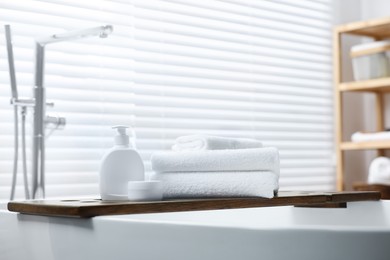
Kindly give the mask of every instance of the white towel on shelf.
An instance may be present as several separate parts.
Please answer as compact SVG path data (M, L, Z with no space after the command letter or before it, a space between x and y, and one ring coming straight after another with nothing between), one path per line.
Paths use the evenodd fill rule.
M370 165L369 170L368 183L371 184L383 184L390 185L390 159L386 157L378 157L373 160Z
M183 172L236 171L270 171L278 175L279 175L279 154L277 149L272 147L268 147L266 148L243 149L231 150L215 150L176 152L172 151L158 152L153 154L151 159L152 169L156 172Z
M245 172L175 172L155 173L151 176L152 180L158 180L163 181L163 194L164 198L168 198L221 197L257 197L272 198L278 189L278 175L268 171L259 172L252 172L249 171Z
M390 131L382 131L384 132L380 132L368 133L358 132L354 133L351 137L351 141L356 142L375 141L390 140Z
M238 149L257 148L263 147L260 141L254 139L238 138L231 138L214 136L206 135L188 135L186 136L182 136L176 139L174 145L172 146L172 150L177 151L185 151L208 150Z

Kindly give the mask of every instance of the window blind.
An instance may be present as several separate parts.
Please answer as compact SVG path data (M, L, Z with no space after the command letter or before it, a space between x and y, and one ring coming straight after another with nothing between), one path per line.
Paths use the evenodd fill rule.
M146 166L147 174L151 171L149 159L153 152L170 148L175 138L182 135L199 133L225 136L255 138L263 141L265 145L279 147L281 157L281 174L280 185L282 190L334 190L335 178L333 156L332 94L331 73L331 33L332 19L331 0L313 1L276 0L270 1L243 0L209 1L177 0L130 0L102 1L55 0L47 1L25 0L12 1L0 0L0 23L12 26L19 96L31 96L33 83L34 55L34 37L108 24L114 25L114 33L105 39L91 38L47 45L45 82L48 100L55 102L55 108L48 108L48 114L57 114L68 118L65 130L54 132L47 140L46 181L47 197L98 196L98 168L101 156L112 144L112 124L133 125L137 135L136 144ZM13 112L9 104L10 92L4 30L2 25L0 42L0 199L8 199L10 190L12 165ZM19 173L17 192L19 198L23 196L22 179ZM27 123L28 145L31 145L31 124Z

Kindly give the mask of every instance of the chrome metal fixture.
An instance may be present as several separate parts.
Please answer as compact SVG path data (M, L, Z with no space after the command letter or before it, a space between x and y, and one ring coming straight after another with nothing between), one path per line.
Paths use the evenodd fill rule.
M13 54L12 50L10 28L6 24L6 32L8 56L11 80L12 96L12 103L15 108L15 119L17 122L17 106L27 107L32 106L34 111L33 118L33 137L32 160L32 186L31 195L32 199L41 198L45 198L45 137L45 129L48 124L55 125L55 129L63 127L66 123L65 118L49 116L46 115L46 106L52 106L52 103L46 103L46 97L44 83L44 68L45 46L52 43L77 39L94 36L98 36L105 39L113 31L113 27L110 25L103 26L60 34L55 34L48 37L37 38L35 46L35 73L34 98L24 100L18 99L16 85L15 71L13 63ZM16 180L16 173L17 169L14 163L14 177L13 186L11 194L11 200L13 199ZM17 163L17 140L15 146L15 160ZM26 189L26 197L28 200L29 192ZM25 181L25 189L28 186ZM14 134L17 135L17 129Z

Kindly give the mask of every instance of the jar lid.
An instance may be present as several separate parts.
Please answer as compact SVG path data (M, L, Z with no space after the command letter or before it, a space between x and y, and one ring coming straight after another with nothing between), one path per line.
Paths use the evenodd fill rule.
M129 181L128 184L128 189L131 190L143 190L154 189L160 185L161 185L161 181Z
M161 200L163 196L163 189L162 182L158 181L129 181L128 184L128 200L133 201L152 201Z
M377 41L360 44L356 45L351 48L350 55L352 58L371 54L378 53L390 50L390 40L384 40L382 41Z

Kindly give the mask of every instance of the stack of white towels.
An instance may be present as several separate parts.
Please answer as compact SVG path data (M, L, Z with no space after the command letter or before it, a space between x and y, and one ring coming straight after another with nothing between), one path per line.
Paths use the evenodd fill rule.
M152 168L154 172L151 178L153 180L159 180L163 182L164 190L163 194L165 198L222 197L259 197L272 198L278 189L279 173L279 154L277 149L272 147L262 147L262 143L256 140L239 138L230 138L202 135L192 135L177 138L172 148L173 151L169 151L154 153L151 158Z
M381 132L375 132L369 133L359 132L355 132L351 137L351 141L356 142L378 141L390 140L390 131L383 131Z

